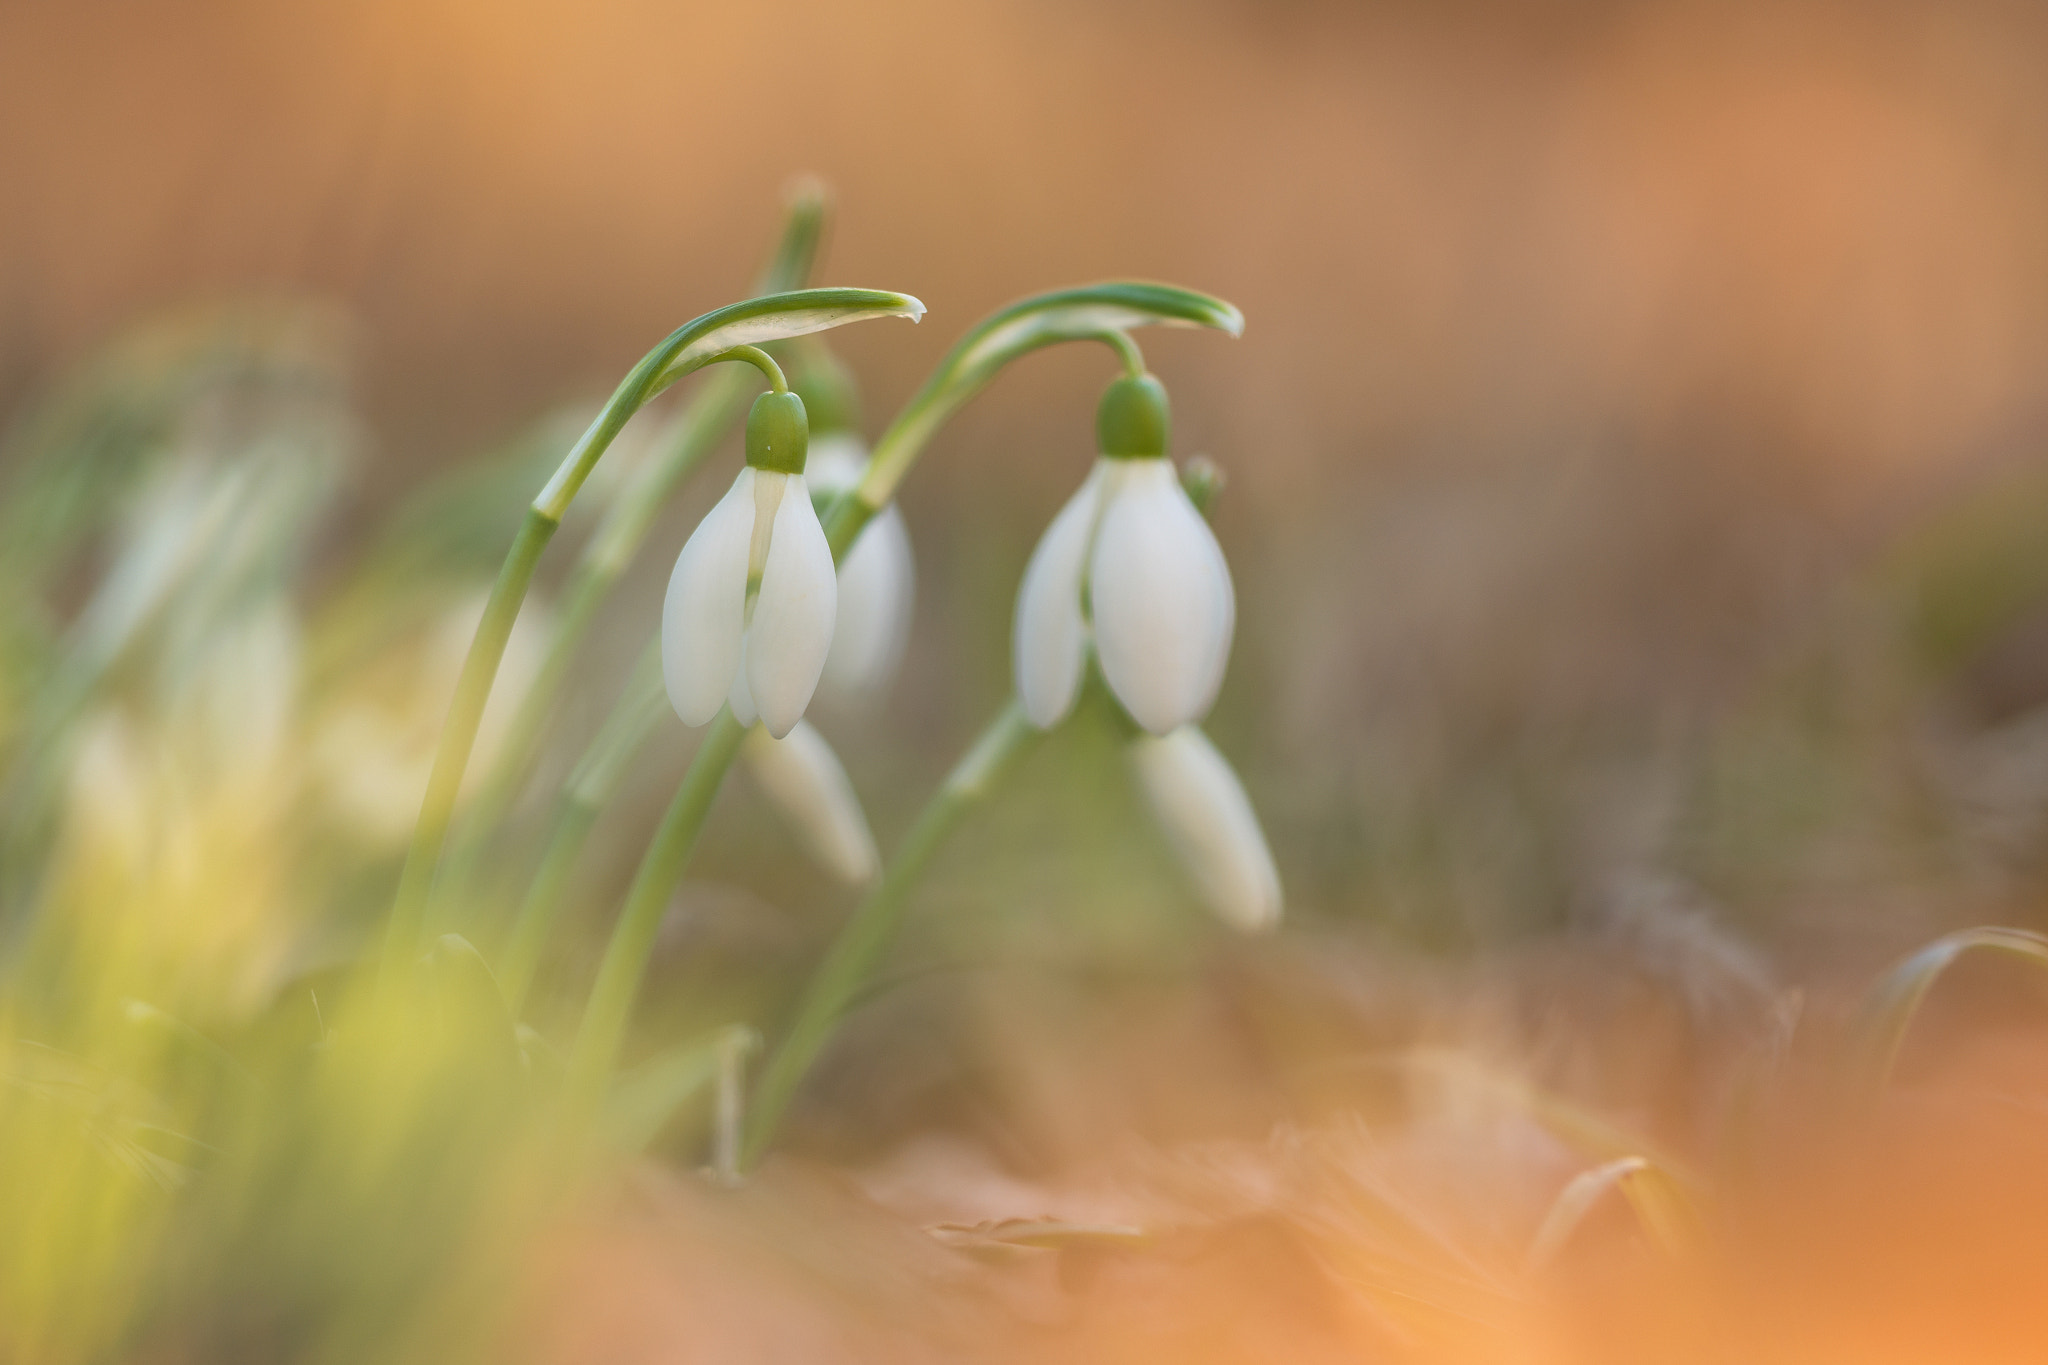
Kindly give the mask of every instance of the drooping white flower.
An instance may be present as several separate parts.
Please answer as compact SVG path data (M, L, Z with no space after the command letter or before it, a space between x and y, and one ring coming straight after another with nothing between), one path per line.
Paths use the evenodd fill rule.
M812 700L832 639L839 600L831 550L810 498L803 472L807 439L802 404L792 393L768 393L758 399L747 424L748 465L682 548L671 577L662 614L662 658L665 685L673 707L686 725L704 725L728 702L742 724L763 723L777 739L790 733Z
M813 857L833 876L856 885L871 881L882 869L877 845L847 773L826 740L809 724L801 721L784 737L776 740L763 727L751 730L742 745L742 754L763 792L791 824Z
M1229 925L1243 932L1258 932L1277 925L1282 909L1282 893L1276 866L1248 797L1231 767L1198 728L1188 724L1162 736L1142 735L1131 742L1130 755L1145 801L1206 904Z
M1122 706L1144 729L1163 735L1206 714L1220 687L1234 628L1234 590L1221 549L1165 456L1164 392L1150 378L1113 384L1099 426L1105 452L1083 486L1054 519L1033 553L1020 588L1012 640L1016 684L1025 712L1044 729L1065 718L1078 693L1091 640L1105 679ZM1153 425L1131 435L1131 423L1108 420L1112 399L1133 389L1158 407Z
M900 661L911 623L915 589L914 559L904 520L892 501L861 530L839 565L838 607L832 644L820 687L838 700L855 701L870 697L887 685ZM868 452L858 437L844 430L820 436L811 448L806 475L813 493L831 499L856 488L868 465Z

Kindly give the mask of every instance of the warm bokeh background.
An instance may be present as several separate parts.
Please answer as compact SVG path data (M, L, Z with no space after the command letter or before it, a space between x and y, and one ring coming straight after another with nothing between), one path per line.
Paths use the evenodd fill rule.
M2048 14L2006 3L1079 4L1065 1L748 6L409 2L338 5L23 3L0 15L0 401L19 412L124 325L201 300L279 294L340 304L370 440L344 529L445 463L500 442L560 400L600 392L670 326L746 288L794 171L824 176L841 209L821 281L907 289L931 305L922 327L858 327L835 338L866 382L872 431L968 322L1019 293L1119 274L1170 279L1230 297L1250 319L1244 339L1159 333L1144 342L1176 394L1179 452L1211 452L1233 476L1220 521L1247 607L1217 729L1266 810L1296 904L1461 943L1482 930L1600 918L1617 885L1673 871L1755 929L1784 905L1898 885L1887 814L1854 817L1862 842L1789 880L1740 837L1746 759L1718 757L1736 720L1819 656L1849 655L1846 728L1920 703L1859 696L1857 591L1899 539L1961 494L2039 459L2048 387ZM1036 530L1080 472L1102 356L1077 347L1023 364L953 425L905 494L925 572L917 645L882 745L917 749L934 770L1002 693L1010 590ZM1941 703L1975 726L2026 712L2048 689L2026 630L1951 650ZM617 621L629 637L660 583L654 563ZM873 797L893 829L916 793Z
M1788 447L1771 462L1844 466L1867 478L1957 457L2027 413L2044 342L2044 20L2010 4L1083 5L1051 3L697 6L597 4L17 4L1 20L7 390L21 389L143 309L218 291L317 290L354 308L365 330L365 388L392 464L414 468L574 379L609 380L654 334L745 281L787 174L810 168L839 188L845 211L828 277L906 287L934 306L928 333L850 340L882 399L894 398L964 321L1021 290L1124 272L1187 280L1237 299L1254 321L1239 351L1169 350L1170 367L1233 380L1188 394L1190 435L1242 455L1275 491L1359 457L1448 459L1493 447L1629 439Z

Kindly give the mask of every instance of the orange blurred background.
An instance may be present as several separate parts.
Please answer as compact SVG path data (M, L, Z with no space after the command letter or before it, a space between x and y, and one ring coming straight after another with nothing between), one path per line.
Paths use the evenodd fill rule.
M1733 411L1778 460L1820 460L1867 477L1957 459L2037 409L2048 338L2048 15L2013 4L1268 4L890 3L883 6L425 3L13 4L0 19L6 386L15 394L143 310L220 291L311 290L349 303L364 325L368 397L393 466L435 459L576 380L607 384L661 332L742 288L772 229L778 186L795 170L817 171L839 190L843 212L825 279L911 290L934 310L914 336L883 328L845 336L882 405L901 396L961 326L1017 293L1120 273L1172 279L1233 298L1251 319L1241 347L1162 340L1162 369L1181 374L1187 432L1276 496L1340 464L1528 443L1528 432L1677 431ZM1025 379L968 430L983 440L1053 390Z
M1163 278L1226 296L1249 318L1244 339L1156 332L1142 340L1176 395L1177 452L1213 454L1234 480L1219 525L1248 607L1217 728L1267 808L1300 902L1356 896L1347 806L1369 832L1487 801L1529 748L1655 754L1674 721L1735 705L1873 543L1975 471L2033 458L2048 396L2048 12L2012 3L1079 4L1061 0L756 7L633 3L132 4L95 0L0 11L0 400L15 409L127 322L194 299L273 292L337 299L358 323L359 390L373 433L373 502L508 434L563 397L600 393L667 329L747 289L793 172L823 175L840 207L820 282L906 289L931 306L923 326L853 328L834 337L865 379L871 433L964 326L1013 296L1114 275ZM954 423L905 493L928 584L906 692L956 747L1003 688L1008 598L1032 538L1084 465L1090 405L1108 359L1073 347L1022 364ZM1606 866L1615 807L1641 808L1643 783L1626 771L1562 819ZM1467 812L1484 863L1504 844L1485 811Z

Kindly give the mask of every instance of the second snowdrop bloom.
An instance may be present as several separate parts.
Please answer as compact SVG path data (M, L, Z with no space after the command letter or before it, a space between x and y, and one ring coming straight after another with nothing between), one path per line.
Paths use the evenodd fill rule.
M1162 735L1204 716L1220 687L1234 628L1234 593L1227 565L1209 527L1186 494L1166 451L1167 407L1163 386L1151 376L1121 379L1109 388L1097 416L1101 457L1083 487L1058 514L1033 553L1020 589L1012 639L1016 684L1025 712L1041 729L1057 724L1071 709L1080 688L1091 641L1104 678L1122 706L1146 730Z
M915 575L911 542L903 519L893 501L864 526L839 564L838 605L834 635L821 682L822 689L835 701L859 701L875 695L887 685L900 661L909 630L914 603ZM813 495L825 505L856 488L870 463L864 443L850 431L842 430L820 435L812 446L806 475Z
M761 722L779 740L796 726L813 696L831 646L839 599L832 555L804 478L809 432L803 404L794 393L769 392L757 399L746 423L747 466L685 544L676 562L665 599L662 626L662 663L667 693L679 717L692 727L710 721L725 703L746 726Z

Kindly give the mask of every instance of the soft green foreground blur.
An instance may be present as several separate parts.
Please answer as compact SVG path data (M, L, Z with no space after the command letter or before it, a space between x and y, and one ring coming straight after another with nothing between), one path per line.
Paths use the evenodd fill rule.
M445 698L480 600L474 576L495 526L467 545L457 516L404 524L317 594L309 586L312 551L362 439L339 384L331 320L280 309L207 315L135 334L78 375L17 433L8 499L6 959L0 1061L0 1352L12 1360L441 1359L477 1343L476 1295L508 1274L551 1168L535 1165L534 1071L475 956L437 952L422 999L374 1005L348 967L388 887L393 851L408 829Z

